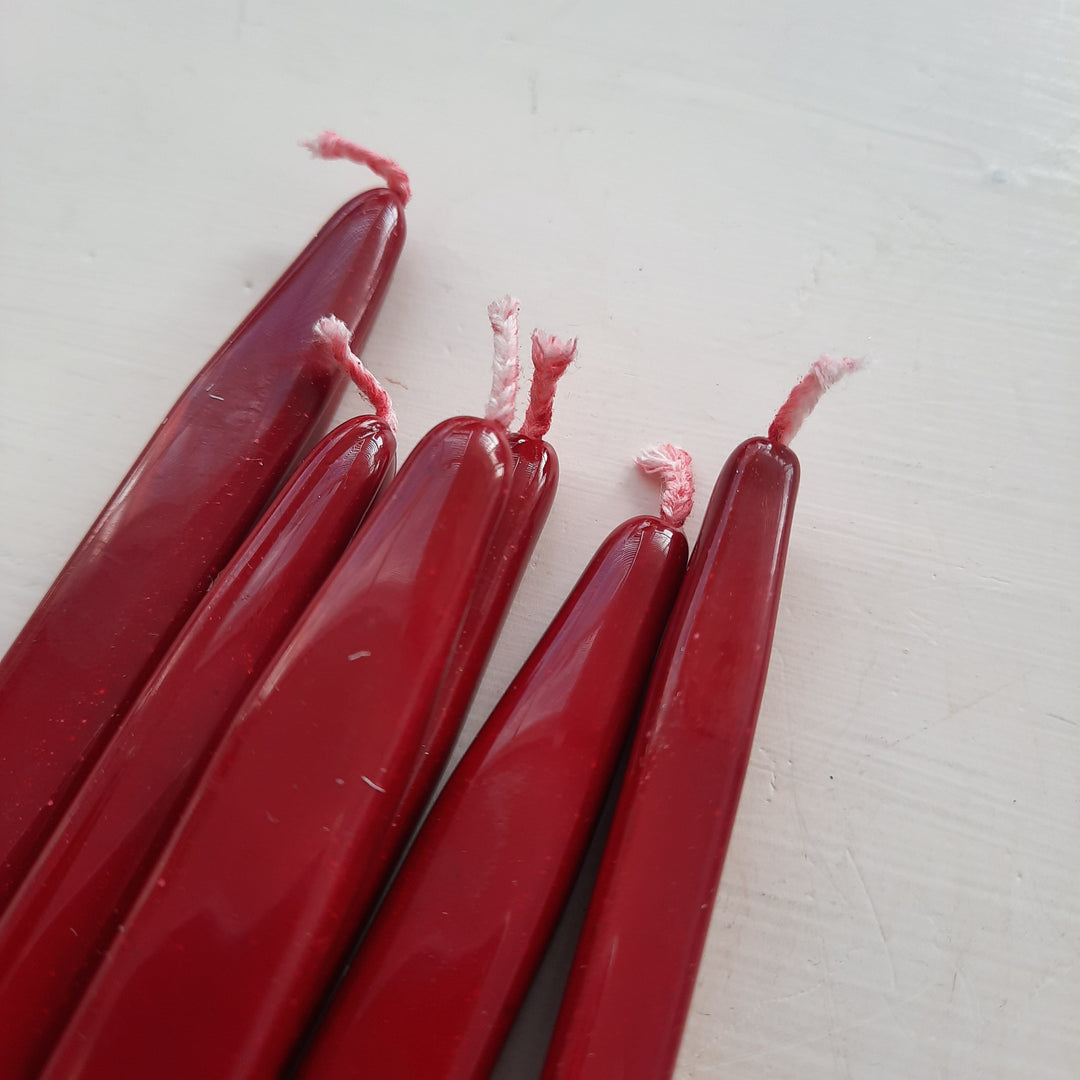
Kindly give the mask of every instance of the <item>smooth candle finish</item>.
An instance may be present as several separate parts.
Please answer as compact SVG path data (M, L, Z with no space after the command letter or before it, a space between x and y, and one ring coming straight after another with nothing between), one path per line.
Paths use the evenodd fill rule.
M12 1080L36 1076L163 848L228 721L345 548L382 484L393 472L395 440L386 423L368 416L349 420L325 437L305 460L211 588L122 723L0 920L0 1076Z
M334 402L344 380L313 339L312 326L318 317L334 312L353 330L356 347L364 340L380 305L405 237L401 202L386 189L374 189L347 203L325 226L183 393L0 663L0 908L11 897L123 715L212 581L246 535Z
M549 514L557 490L559 471L556 453L546 441L516 434L508 436L514 464L508 500L476 578L468 610L446 670L424 736L422 751L416 763L388 835L385 858L392 869L414 829L449 758L474 693L510 605Z
M741 790L767 670L799 473L797 458L787 447L752 438L737 449L720 474L658 658L543 1076L545 1080L664 1080L673 1070Z
M514 461L508 502L493 532L489 548L475 578L469 605L455 647L451 650L421 746L382 849L383 876L390 879L429 802L454 747L474 693L529 560L545 524L557 491L559 472L558 459L552 447L543 439L510 434L508 439ZM302 1053L352 958L347 952L310 1029L295 1051Z
M493 1065L570 890L610 780L686 564L685 536L651 517L625 522L607 539L444 787L376 918L301 1071L309 1080L336 1080L363 1075L388 1080L485 1078Z
M480 419L461 418L441 424L422 440L237 714L174 834L45 1069L49 1079L148 1077L164 1080L225 1076L233 1079L276 1076L343 950L381 884L380 847L407 780L478 569L507 496L512 463L503 431Z

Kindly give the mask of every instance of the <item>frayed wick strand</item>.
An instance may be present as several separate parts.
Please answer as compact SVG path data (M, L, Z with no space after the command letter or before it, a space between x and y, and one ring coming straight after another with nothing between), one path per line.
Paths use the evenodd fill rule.
M412 195L408 175L398 163L342 137L331 131L325 131L313 139L304 141L300 144L309 149L313 156L324 159L345 159L367 167L385 182L391 191L395 193L403 204L407 203Z
M685 450L668 442L644 449L636 458L636 463L644 474L659 476L661 482L660 517L664 523L676 529L681 528L692 510L694 495L694 483L691 455Z
M822 356L811 367L810 371L793 389L773 420L768 432L769 442L787 446L828 389L845 376L866 367L863 359L844 358L838 359Z
M388 393L351 349L351 335L347 325L335 316L326 316L318 320L314 327L315 338L325 346L335 362L347 373L360 391L372 405L376 416L385 422L395 435L397 431L398 420Z
M488 315L494 338L494 354L491 392L485 412L485 418L508 431L515 417L519 372L518 314L520 307L519 300L507 295L492 302L488 308Z
M576 339L562 340L539 330L533 330L531 339L532 343L531 354L533 370L529 401L520 434L530 438L543 439L551 426L556 385L569 366L576 360L578 344Z

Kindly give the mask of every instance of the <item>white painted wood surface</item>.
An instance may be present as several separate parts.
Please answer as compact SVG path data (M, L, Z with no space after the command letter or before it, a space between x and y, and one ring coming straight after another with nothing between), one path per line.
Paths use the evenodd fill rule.
M652 508L656 493L628 464L643 441L674 438L694 453L703 494L737 441L762 430L791 384L820 351L871 355L877 367L832 394L796 441L804 473L773 660L757 741L677 1073L681 1079L1074 1077L1080 1074L1080 636L1077 617L1080 496L1078 10L1075 0L573 3L138 3L133 0L11 0L0 13L2 182L0 196L0 648L7 645L179 390L322 221L367 178L345 164L312 163L294 143L328 125L401 159L415 182L406 253L365 359L393 390L405 449L442 416L482 408L488 374L487 300L509 288L522 298L522 324L580 336L580 361L561 389L552 436L564 465L560 497L469 720L474 732L601 539L623 517ZM538 1035L524 1031L499 1075L529 1076Z

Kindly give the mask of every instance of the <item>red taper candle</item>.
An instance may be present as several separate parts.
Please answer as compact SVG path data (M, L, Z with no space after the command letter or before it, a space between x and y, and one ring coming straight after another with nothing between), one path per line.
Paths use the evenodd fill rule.
M382 485L393 473L395 444L389 400L348 349L348 329L338 320L324 320L315 330L333 339L358 384L377 402L378 415L349 420L325 437L303 462L204 598L125 718L0 920L0 1076L13 1080L36 1076L169 837L192 790L232 715L343 551Z
M563 340L534 329L531 353L533 373L525 419L519 432L508 435L513 466L507 503L495 527L487 552L475 576L467 612L446 665L417 756L381 851L382 876L388 880L405 849L446 765L494 643L550 511L557 489L559 473L557 454L544 437L550 427L556 385L577 355L577 340ZM487 312L495 340L492 387L485 416L509 430L514 421L519 381L518 334L519 301L508 295L491 302ZM343 956L341 966L296 1053L303 1051L351 960L351 950Z
M553 399L557 382L577 356L577 343L534 330L531 339L532 382L525 419L519 432L508 436L514 465L507 504L494 531L489 549L474 581L472 597L425 732L421 754L414 767L389 835L384 857L392 868L412 833L446 765L476 687L514 595L549 514L557 490L559 471L556 452L544 438L551 424ZM516 368L518 301L508 296L488 306L497 355L504 353L509 364ZM488 411L508 427L513 423L513 401L503 388L504 379L497 373Z
M347 324L359 349L380 306L404 240L404 189L399 184L358 195L336 213L201 371L174 406L0 663L0 908L10 898L121 718L210 584L239 545L335 400L343 380L312 338L312 323L330 311Z
M798 461L786 443L825 388L856 363L821 360L793 392L765 438L750 439L735 450L718 479L662 645L543 1074L545 1080L664 1080L673 1070L741 790L766 675L799 476Z
M624 522L605 540L541 640L450 777L421 830L364 941L300 1072L311 1080L345 1080L361 1073L385 1080L477 1080L488 1075L542 955L576 875L685 568L688 544L678 528L689 506L676 519L643 517ZM688 478L688 459L683 455L682 476Z
M345 948L382 883L381 846L403 792L451 649L466 610L472 581L506 501L512 462L503 427L494 421L461 417L438 426L422 440L237 714L174 834L44 1070L50 1078L150 1076L163 1080L219 1075L240 1079L276 1076Z

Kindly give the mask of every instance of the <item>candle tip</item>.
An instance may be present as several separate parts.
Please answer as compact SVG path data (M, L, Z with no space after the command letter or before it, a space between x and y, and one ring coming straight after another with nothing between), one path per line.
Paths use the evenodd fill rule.
M694 483L691 455L684 449L669 443L662 443L645 449L636 457L636 463L643 473L661 477L660 517L664 523L676 529L681 528L692 510L694 495Z
M845 376L866 367L866 360L854 358L833 358L822 355L811 367L807 375L795 386L778 412L769 428L768 437L771 442L781 445L788 445L827 390Z
M411 197L411 187L407 173L398 163L342 137L331 131L324 131L313 139L302 141L301 145L307 148L315 157L327 160L345 159L367 167L385 182L405 205Z
M335 316L325 316L317 321L313 329L316 340L324 344L335 362L345 370L360 391L372 405L376 416L387 424L393 434L397 433L398 421L389 394L351 348L351 334L346 324Z
M556 385L569 366L576 360L578 344L576 339L563 340L534 328L531 336L532 346L531 355L533 370L529 401L520 434L530 438L542 439L547 433L551 424Z
M515 416L519 371L518 315L520 307L519 301L508 294L502 298L494 300L488 307L488 317L494 337L494 353L491 391L484 417L508 430Z

